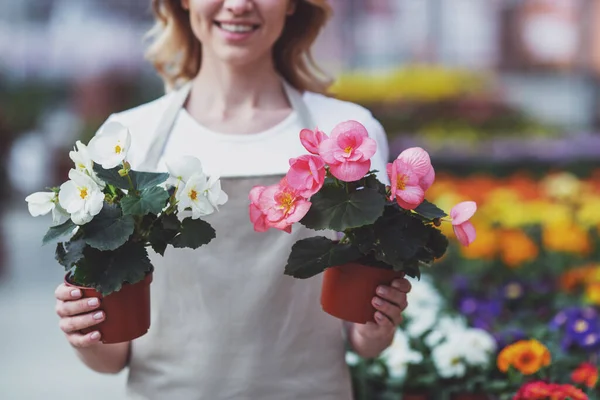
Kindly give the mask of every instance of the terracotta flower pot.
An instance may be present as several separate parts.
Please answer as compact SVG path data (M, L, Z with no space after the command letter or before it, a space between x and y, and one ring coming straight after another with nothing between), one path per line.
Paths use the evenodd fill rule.
M379 285L390 285L394 279L403 277L404 273L352 263L329 268L324 272L321 297L321 304L324 311L338 318L351 322L364 324L374 320L375 309L371 302Z
M101 339L102 343L117 343L129 341L144 335L148 330L150 326L150 284L152 280L152 274L150 273L141 281L132 285L125 283L120 291L111 293L105 297L92 288L79 286L69 282L68 275L64 277L66 285L80 289L84 298L96 297L100 299L100 305L98 309L105 312L105 320L99 324L81 331L84 334L97 330L101 333Z

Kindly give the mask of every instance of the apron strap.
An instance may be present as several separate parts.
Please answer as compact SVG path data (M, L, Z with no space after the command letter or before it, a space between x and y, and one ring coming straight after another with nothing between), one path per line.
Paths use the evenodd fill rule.
M185 103L191 90L192 82L190 81L180 88L173 96L159 123L155 132L154 139L147 153L145 158L140 164L139 170L143 171L155 171L166 146L168 140L173 126L177 118L179 112ZM309 129L315 129L317 126L303 98L302 94L283 79L282 80L283 87L292 108L297 114L302 127Z
M171 131L179 112L185 103L191 90L192 82L190 81L175 92L167 108L161 118L155 132L154 139L148 151L144 160L140 166L140 170L145 171L155 171L166 146Z

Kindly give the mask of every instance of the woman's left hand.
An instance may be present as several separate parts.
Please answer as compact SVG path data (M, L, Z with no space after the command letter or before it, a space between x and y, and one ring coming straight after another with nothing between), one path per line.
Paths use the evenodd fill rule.
M410 292L411 286L410 282L404 278L400 279L395 279L390 286L379 286L376 291L376 296L372 299L372 303L376 310L374 317L375 322L367 322L367 324L354 324L352 331L352 341L356 351L366 357L375 356L384 349L390 344L396 330L397 325L402 321L402 313L407 306L407 293ZM362 350L355 347L363 348Z

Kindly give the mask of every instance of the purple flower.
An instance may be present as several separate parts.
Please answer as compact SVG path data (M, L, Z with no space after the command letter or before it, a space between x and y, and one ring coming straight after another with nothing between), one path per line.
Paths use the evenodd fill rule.
M561 343L562 347L566 350L575 345L576 346L586 350L598 350L600 347L600 318L597 311L591 307L584 307L580 308L575 307L568 308L558 313L553 319L550 324L551 329L562 331L564 335Z

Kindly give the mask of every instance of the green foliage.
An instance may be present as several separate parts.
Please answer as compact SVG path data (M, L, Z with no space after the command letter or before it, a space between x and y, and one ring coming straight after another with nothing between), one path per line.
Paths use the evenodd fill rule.
M99 250L105 251L117 249L125 243L133 233L135 228L135 221L131 215L122 215L121 210L118 206L105 203L101 212L97 215L88 223L82 227L84 233L83 238L87 244Z
M285 270L285 274L301 279L306 279L314 276L322 272L327 268L346 264L353 261L357 261L361 257L361 253L355 246L348 244L342 244L324 237L313 237L297 241L293 246Z
M311 197L312 206L307 214L300 222L308 228L316 230L321 230L330 229L341 232L349 229L371 224L377 220L382 214L385 203L385 199L376 189L366 188L358 191L350 192L340 185L325 185L318 193Z
M156 224L151 229L148 239L154 251L163 256L168 244L172 243L173 238L177 235L181 228L181 224L175 215L171 214L162 216Z
M171 240L171 244L177 248L190 248L195 249L203 245L207 244L216 237L215 230L205 221L198 219L186 218L181 225L181 232Z
M49 228L42 241L43 245L53 242L53 241L69 234L74 230L77 225L73 223L71 219L67 220L67 221L60 225Z
M150 213L156 215L160 213L165 206L169 197L168 192L160 187L157 186L145 188L138 194L134 193L126 195L121 201L121 205L123 210L123 214L128 215L134 215L143 216Z
M72 269L84 256L83 251L86 246L85 240L80 239L75 241L64 243L58 243L56 248L55 255L56 260L68 271Z
M74 282L82 286L91 287L95 289L104 296L116 291L120 290L124 283L134 284L142 280L148 273L152 272L153 268L145 248L141 243L128 242L114 251L103 251L87 246L83 250L83 254L84 258L79 261L71 277Z
M126 176L122 176L118 173L122 168L118 166L111 169L105 169L100 165L94 163L94 170L100 179L101 179L107 183L124 190L130 190L132 183L134 189L138 191L154 187L164 182L168 179L169 175L168 173L159 173L141 172L130 170Z
M438 218L443 218L447 216L445 212L439 208L434 204L426 200L424 200L418 207L414 209L416 213L428 219L432 220Z

